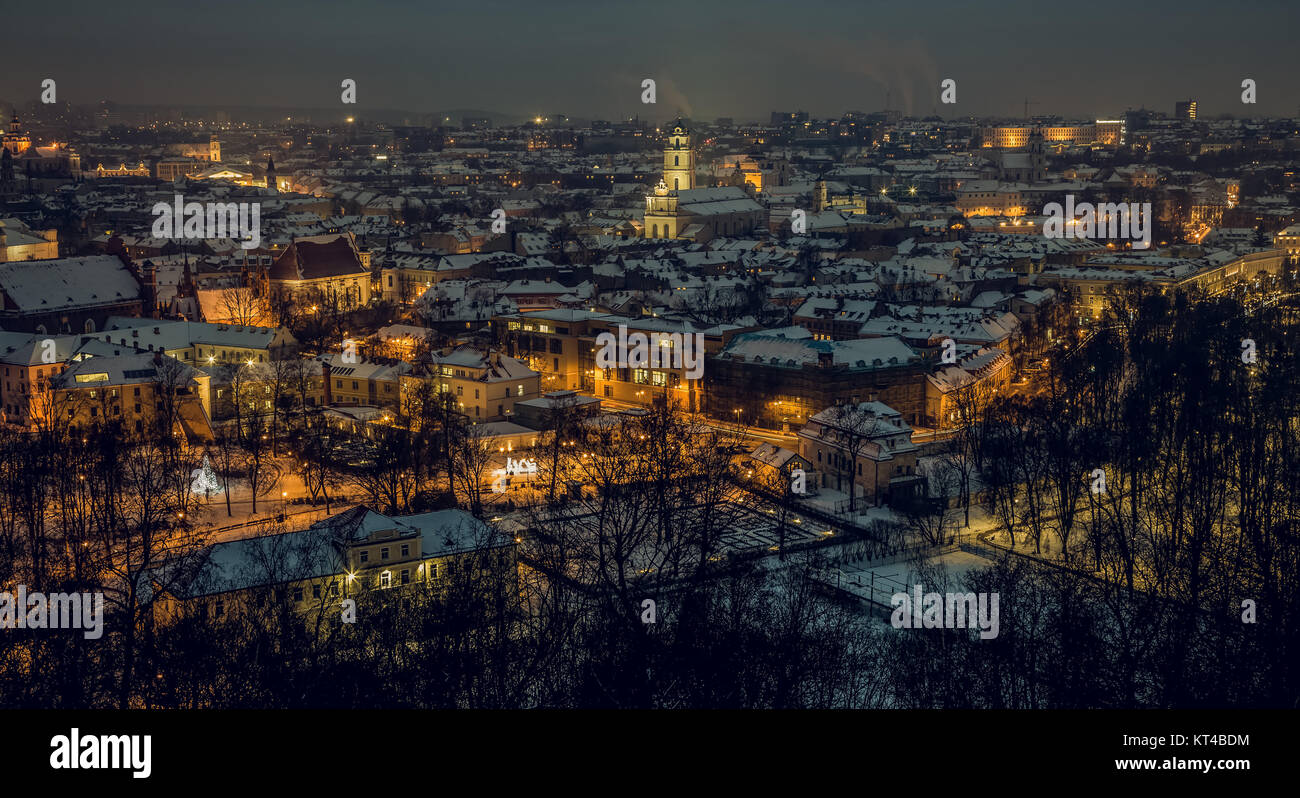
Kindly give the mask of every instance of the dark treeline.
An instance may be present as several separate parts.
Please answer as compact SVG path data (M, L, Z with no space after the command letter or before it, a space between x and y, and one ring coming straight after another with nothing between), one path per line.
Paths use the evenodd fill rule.
M1295 706L1300 613L1297 437L1300 318L1285 304L1247 313L1234 299L1192 299L1135 290L1113 297L1112 310L1074 352L1053 355L1040 392L997 398L943 456L962 470L958 495L981 503L1005 529L991 541L1018 550L967 576L964 589L1000 594L999 635L983 641L974 630L893 630L877 612L826 587L829 568L858 542L783 546L779 556L730 548L729 533L756 517L798 538L778 483L747 486L749 475L732 456L734 433L667 410L600 423L579 423L574 408L559 406L532 454L539 467L534 504L509 516L501 529L520 540L513 555L490 547L449 573L438 590L376 590L359 595L355 623L343 623L336 599L323 598L313 612L294 612L286 594L305 553L286 551L290 536L267 537L253 577L269 586L238 612L215 614L196 601L174 617L140 596L139 565L172 562L166 573L191 574L203 555L177 542L193 500L186 491L197 453L104 433L72 438L55 430L0 437L0 562L5 588L105 590L109 615L100 641L72 631L0 630L0 704L5 706L176 707L1062 707ZM311 490L352 486L378 511L395 514L423 510L432 494L485 518L506 514L483 493L490 445L437 395L418 393L404 399L393 427L339 449L336 432L285 421L283 434ZM957 589L942 567L916 562L926 591ZM951 518L916 539L936 545L963 514L959 505ZM235 431L234 450L247 471L250 453ZM1243 362L1243 339L1254 341L1256 362ZM256 433L275 422L240 420Z
M1053 356L1042 393L1001 398L989 408L975 438L974 457L986 485L984 504L1024 551L1046 551L1062 568L1026 569L1019 563L1000 576L1009 625L989 651L1012 645L1024 634L1047 645L1014 670L1057 693L1037 694L1028 704L1167 706L1244 704L1294 707L1300 692L1300 570L1300 446L1300 320L1294 303L1249 309L1232 297L1197 298L1134 288L1115 294L1094 335L1070 354ZM1034 611L1020 613L1034 594Z

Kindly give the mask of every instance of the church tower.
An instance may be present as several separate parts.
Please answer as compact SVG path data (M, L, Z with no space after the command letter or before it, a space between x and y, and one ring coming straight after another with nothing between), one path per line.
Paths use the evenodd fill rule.
M675 192L671 192L664 181L659 182L652 194L646 196L646 207L642 237L675 239L679 232L678 198Z
M214 163L221 163L221 146L216 134L210 134L209 143L209 162Z
M22 132L20 121L16 109L9 124L9 131L0 137L3 148L15 157L21 155L31 147L31 138Z
M695 189L695 172L694 153L691 147L691 133L679 118L670 131L664 153L664 183L668 189L676 191Z
M814 212L821 213L827 209L828 205L828 195L827 184L824 175L818 177L818 179L815 184L814 207Z
M1044 150L1044 138L1040 128L1035 127L1031 133L1029 139L1030 183L1038 183L1044 180L1046 175L1046 160Z
M268 163L266 169L265 187L278 194L277 188L276 171L272 156L268 156Z

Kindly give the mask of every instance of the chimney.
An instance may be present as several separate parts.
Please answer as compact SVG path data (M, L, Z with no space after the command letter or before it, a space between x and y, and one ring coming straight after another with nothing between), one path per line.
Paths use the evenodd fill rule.
M330 363L324 362L322 366L323 390L323 403L326 407L332 405L332 388L331 383L332 369Z
M154 365L160 367L163 363L162 356L163 354L161 350L159 350L154 352L153 361Z
M818 367L828 368L833 366L833 352L823 351L818 351Z

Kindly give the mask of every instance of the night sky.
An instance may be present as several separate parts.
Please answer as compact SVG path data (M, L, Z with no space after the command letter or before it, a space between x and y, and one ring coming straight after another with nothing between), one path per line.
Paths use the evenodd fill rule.
M769 110L806 110L818 116L884 108L888 88L891 107L913 115L1021 117L1027 95L1034 114L1105 116L1142 106L1170 113L1175 99L1195 97L1203 119L1217 114L1291 116L1300 113L1300 51L1295 39L1300 6L1295 0L1212 2L1168 0L1145 2L880 2L845 0L609 2L478 0L448 4L426 0L190 3L88 2L65 0L55 16L41 3L12 4L5 10L0 102L24 104L38 98L41 78L56 78L60 100L89 104L106 98L127 105L213 105L322 108L339 104L340 83L345 76L358 80L358 114L369 108L419 111L470 109L520 115L563 113L582 118L666 117L680 113L702 118L766 119ZM939 81L957 80L958 105L938 106ZM640 81L648 76L658 80L658 105L640 104ZM1241 80L1250 77L1258 82L1258 105L1240 103Z

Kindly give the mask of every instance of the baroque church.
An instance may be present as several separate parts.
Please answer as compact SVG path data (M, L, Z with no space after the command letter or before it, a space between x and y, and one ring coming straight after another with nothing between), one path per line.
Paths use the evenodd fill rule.
M695 156L689 128L679 118L670 130L664 152L663 178L647 197L642 235L646 238L685 239L704 243L716 237L746 235L765 225L767 212L742 187L730 186L696 188Z

